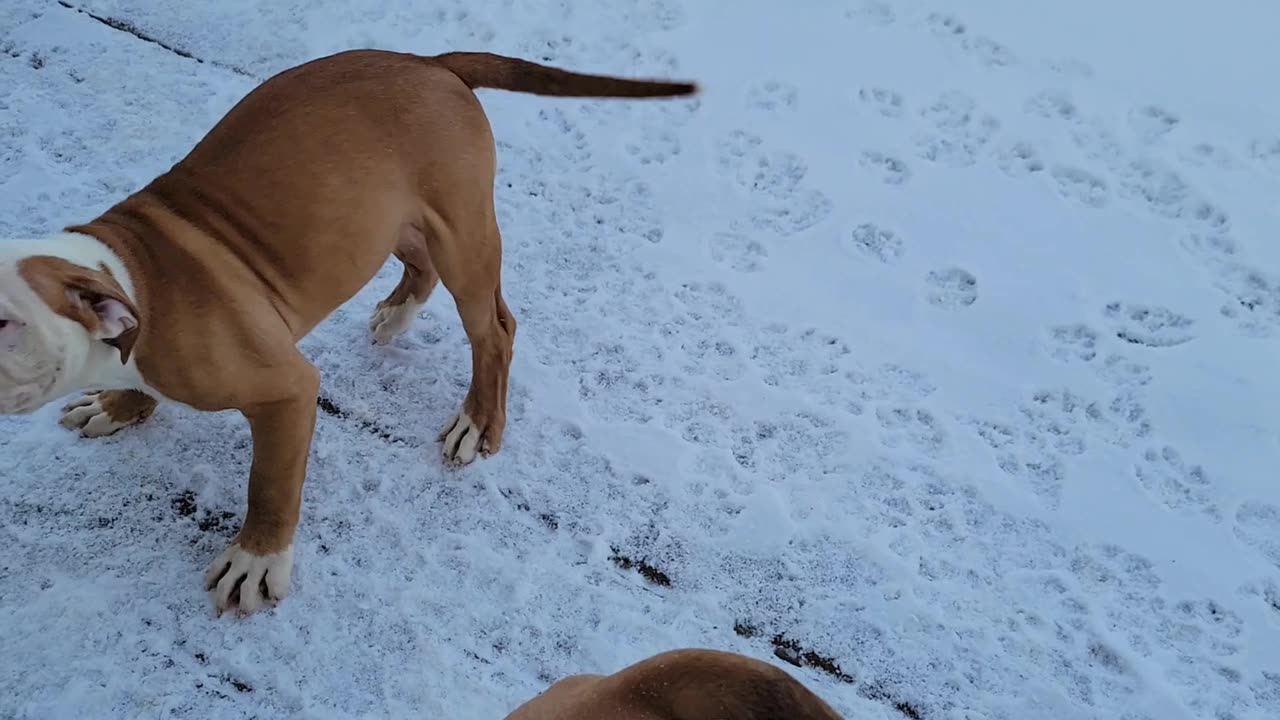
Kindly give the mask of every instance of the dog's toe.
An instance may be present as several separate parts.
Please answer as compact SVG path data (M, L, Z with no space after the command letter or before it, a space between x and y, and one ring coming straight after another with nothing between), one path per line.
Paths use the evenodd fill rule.
M443 444L442 453L446 461L455 465L464 465L473 461L481 450L488 445L484 441L484 428L473 420L465 411L460 411L446 424L446 428L442 435Z

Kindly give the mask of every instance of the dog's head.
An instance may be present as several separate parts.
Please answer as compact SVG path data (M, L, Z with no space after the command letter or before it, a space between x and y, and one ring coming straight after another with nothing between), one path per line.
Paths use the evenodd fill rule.
M9 246L0 240L0 415L27 414L74 390L91 362L103 356L102 350L107 344L118 349L118 362L127 362L139 330L138 311L132 300L105 264L92 267L50 254L32 253L32 245L15 243Z

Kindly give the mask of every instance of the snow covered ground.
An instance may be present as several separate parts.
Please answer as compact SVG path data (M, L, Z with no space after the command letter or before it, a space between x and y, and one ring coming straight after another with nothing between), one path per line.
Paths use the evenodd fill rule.
M778 662L852 718L1180 720L1280 718L1280 242L1280 106L1274 88L1276 9L1260 0L1027 3L1020 0L811 0L796 3L675 0L315 1L8 0L0 6L0 236L39 234L88 218L170 166L254 83L305 59L360 45L422 52L485 48L584 70L697 79L706 89L697 101L586 101L483 92L500 147L499 209L507 243L505 293L520 321L506 444L499 456L455 472L442 467L433 437L464 395L470 357L448 293L439 290L414 330L389 349L370 346L365 319L400 274L395 262L303 345L324 373L325 412L319 417L291 595L278 609L240 621L214 618L200 578L242 515L250 436L240 417L163 407L147 424L103 441L82 440L56 426L57 406L0 426L0 718L498 718L563 674L610 671L667 648L695 645L734 650Z

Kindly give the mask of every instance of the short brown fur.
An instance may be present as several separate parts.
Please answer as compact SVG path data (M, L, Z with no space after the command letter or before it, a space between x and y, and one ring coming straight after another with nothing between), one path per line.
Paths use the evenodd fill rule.
M573 675L558 682L508 715L506 720L843 720L836 710L786 672L765 662L739 654L709 649L681 649L661 653L627 667L611 675Z
M473 86L555 95L648 96L690 94L693 85L595 78L488 54L449 54L435 58L375 50L352 50L309 62L273 76L242 99L174 167L90 222L66 228L98 237L121 257L134 283L138 328L129 348L147 385L162 396L207 411L238 409L249 421L253 443L247 514L235 541L255 554L275 554L291 544L297 523L320 382L318 371L296 350L296 343L369 281L392 253L405 265L401 282L382 303L400 304L407 296L423 302L439 279L453 295L472 349L472 382L462 407L474 422L482 456L499 450L505 427L508 376L517 324L500 290L502 242L493 202L496 156L491 129Z

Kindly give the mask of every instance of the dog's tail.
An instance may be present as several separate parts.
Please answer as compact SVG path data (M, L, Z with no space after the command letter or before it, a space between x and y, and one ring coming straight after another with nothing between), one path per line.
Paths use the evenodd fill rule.
M696 93L698 89L695 83L607 76L577 73L543 65L521 59L483 52L450 52L429 58L452 72L471 88L489 88L541 95L576 97L624 97L631 98L688 96Z

